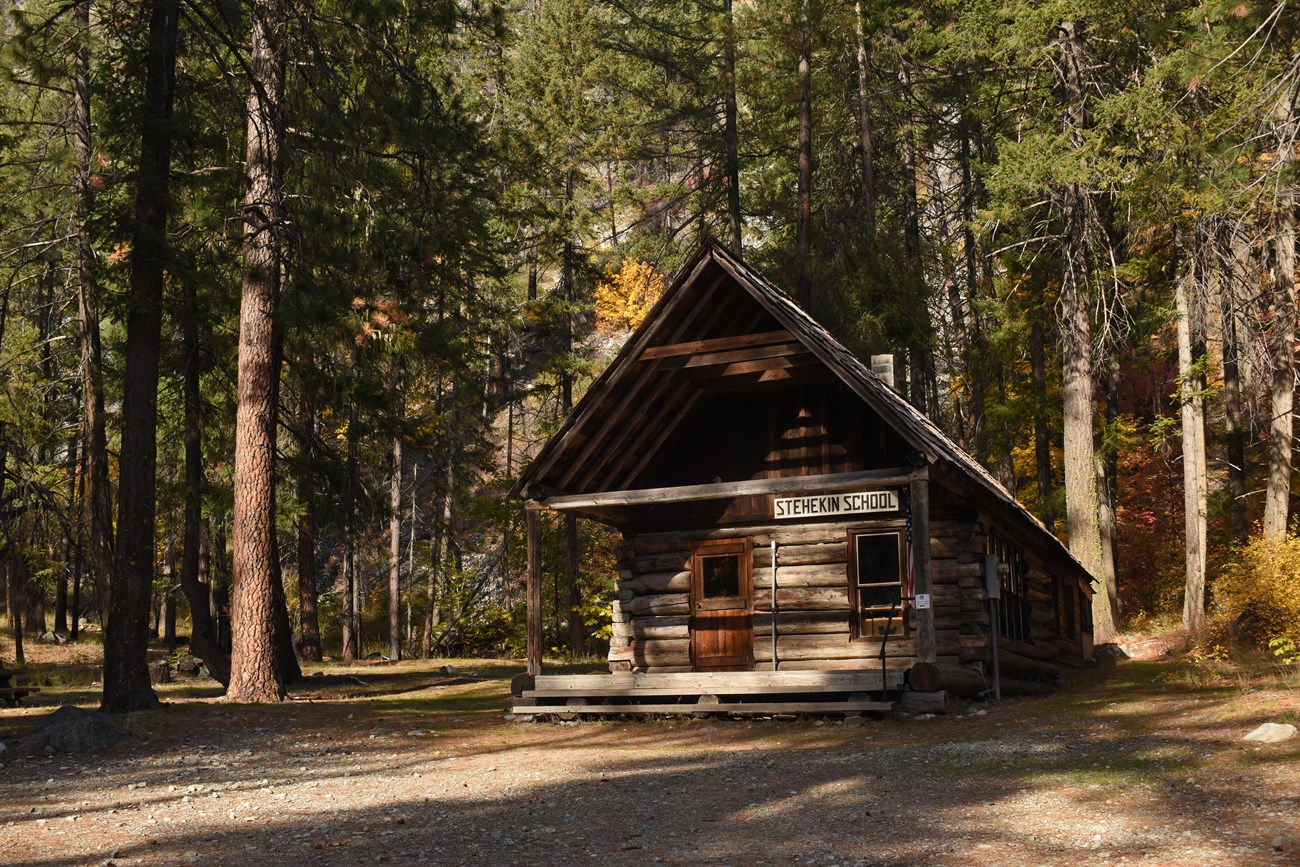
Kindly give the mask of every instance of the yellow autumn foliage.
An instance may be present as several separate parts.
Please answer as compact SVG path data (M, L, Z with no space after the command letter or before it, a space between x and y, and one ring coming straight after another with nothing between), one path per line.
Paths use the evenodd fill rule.
M596 325L601 332L608 333L633 329L639 326L665 289L665 281L650 264L642 261L627 260L617 272L608 269L604 280L600 281L594 289Z
M1225 569L1213 586L1218 617L1222 623L1230 623L1244 616L1255 624L1265 640L1283 639L1300 640L1300 537L1289 533L1284 539L1276 541L1254 536Z

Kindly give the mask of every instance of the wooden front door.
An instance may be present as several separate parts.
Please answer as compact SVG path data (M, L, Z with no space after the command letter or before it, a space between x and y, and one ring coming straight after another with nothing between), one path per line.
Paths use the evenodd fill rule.
M695 670L751 670L753 666L752 588L751 545L749 539L698 542L693 551L691 593L691 657Z

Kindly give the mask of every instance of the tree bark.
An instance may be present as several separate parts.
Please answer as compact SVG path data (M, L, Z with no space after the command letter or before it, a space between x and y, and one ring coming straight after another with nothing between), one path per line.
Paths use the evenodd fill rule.
M1099 504L1098 523L1101 538L1102 566L1108 602L1113 621L1118 623L1120 609L1118 563L1118 522L1115 504L1118 494L1118 457L1115 450L1111 449L1105 453L1098 449L1096 463L1098 499ZM1104 423L1106 430L1111 430L1118 417L1120 372L1118 359L1112 351L1107 361L1106 396Z
M812 141L813 128L812 105L812 40L810 10L810 0L800 0L798 28L797 95L798 111L796 233L796 300L805 311L812 310L811 251L811 203L813 164Z
M91 0L83 0L73 8L78 35L76 50L73 113L77 228L76 247L79 352L81 357L83 448L87 455L86 492L89 513L88 542L92 580L96 588L101 628L107 621L110 577L113 569L113 527L106 438L100 329L92 267L94 255L89 226L95 198L90 174L93 155L90 61L89 53Z
M390 481L390 550L388 595L389 599L388 623L389 639L389 658L395 661L401 659L400 605L401 557L400 539L402 518L401 513L402 497L401 493L403 452L401 431L394 434L392 448L392 473ZM393 389L399 401L403 400L401 395L400 370L395 361L392 381Z
M723 0L725 34L723 39L724 61L724 152L728 203L727 210L731 252L739 258L743 252L743 219L740 196L738 114L735 77L736 43L733 10L733 0Z
M580 560L581 554L577 518L570 513L565 515L566 569L569 581L568 628L569 636L569 647L572 658L576 659L582 656L585 644L585 631L580 612L581 601Z
M6 543L2 564L6 567L7 581L7 590L8 618L14 645L14 657L16 665L24 665L25 659L22 608L22 599L27 581L27 563L25 557ZM0 457L8 457L4 450L0 448Z
M346 521L346 543L342 567L343 575L341 657L348 662L360 658L360 634L359 625L360 613L356 604L356 553L357 541L355 525L355 490L358 483L358 445L360 418L357 392L360 376L360 350L354 346L352 351L351 372L351 393L349 397L349 418L347 441L346 475L348 490L345 501L344 517Z
M427 659L432 657L435 645L434 631L441 623L440 593L443 565L443 552L446 536L451 530L452 520L452 504L451 500L454 481L453 465L449 461L446 474L446 486L442 496L441 520L433 521L432 535L430 543L430 570L427 582L427 604L422 645L423 657Z
M252 9L252 42L247 117L242 284L233 490L232 655L227 700L239 702L272 702L284 699L286 677L277 648L278 610L284 591L278 586L278 557L275 526L275 445L278 362L275 335L275 320L281 277L281 241L282 214L279 155L282 126L284 10L280 0L257 0Z
M54 632L68 634L68 604L69 590L74 569L77 527L75 518L79 449L79 435L75 433L68 441L65 465L65 493L68 515L63 534L62 557L63 568L59 570L56 589Z
M297 523L297 566L299 605L299 652L303 660L317 662L323 658L320 636L318 612L318 568L315 543L315 499L310 478L310 464L303 466L297 484L298 497L301 510ZM303 457L309 458L314 453L315 423L315 407L308 387L304 382L299 396L298 417ZM304 367L310 370L314 365L314 355L309 348L304 357Z
M1274 220L1274 271L1273 294L1274 323L1273 346L1273 376L1271 394L1271 419L1269 431L1269 461L1263 527L1264 538L1281 539L1286 535L1289 515L1295 374L1294 348L1296 315L1295 287L1296 271L1296 199L1287 171L1294 162L1297 120L1293 95L1287 104L1278 109L1281 117L1278 155L1279 175L1283 187L1278 196Z
M1061 247L1063 270L1061 283L1064 455L1067 522L1071 552L1102 586L1094 597L1094 642L1108 643L1116 634L1115 613L1110 606L1110 590L1106 583L1099 516L1100 509L1094 436L1094 384L1092 366L1092 329L1090 317L1089 256L1087 234L1087 197L1078 184L1065 184L1058 192L1062 225ZM1077 144L1082 144L1085 115L1084 61L1083 38L1077 25L1067 21L1058 28L1057 45L1062 59L1058 67L1065 108L1064 128Z
M1200 263L1197 249L1184 249L1185 259L1183 270L1175 284L1182 434L1185 525L1185 587L1183 613L1183 628L1193 635L1203 630L1205 623L1205 598L1207 517L1207 488L1204 401L1202 394L1205 388L1204 374L1193 368L1204 356L1203 329L1199 309L1196 281Z
M183 374L184 426L184 495L180 585L188 603L191 618L190 653L202 659L211 677L225 686L229 683L230 662L220 644L211 609L211 587L200 577L204 540L202 508L205 479L202 449L201 357L200 353L197 292L193 280L184 280L184 301L182 332L185 363Z
M169 531L164 554L162 603L160 609L161 637L168 651L173 651L177 645L176 624L176 600L173 583L175 577L176 555L176 542L173 531Z
M1237 545L1244 545L1248 540L1249 526L1247 500L1246 443L1249 435L1244 420L1241 360L1242 352L1242 331L1239 327L1238 299L1245 294L1249 297L1255 281L1251 280L1250 246L1243 231L1237 228L1229 236L1231 255L1228 278L1219 284L1225 288L1219 294L1222 343L1224 394L1224 431L1227 462L1227 487L1232 498L1231 511L1232 536Z
M868 234L874 237L876 229L876 200L874 162L874 141L868 87L868 54L864 19L861 0L854 0L854 28L858 99L857 112L859 143L859 162L863 209L863 218Z
M1036 317L1031 327L1030 348L1031 369L1034 397L1034 430L1036 474L1038 498L1038 515L1048 529L1054 531L1055 515L1051 503L1054 479L1051 458L1051 439L1047 414L1047 392L1045 362L1045 338L1041 321Z
M148 624L155 556L157 387L160 352L171 144L171 119L174 93L179 0L155 0L150 5L150 28L139 174L137 182L126 331L127 341L124 377L121 447L119 461L119 534L106 630L102 711L116 714L160 705L147 671Z

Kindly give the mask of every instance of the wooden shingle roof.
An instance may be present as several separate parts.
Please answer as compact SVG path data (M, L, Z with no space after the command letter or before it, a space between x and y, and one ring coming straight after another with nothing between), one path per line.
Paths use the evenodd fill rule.
M699 399L712 391L785 380L839 379L926 459L932 478L985 509L1014 540L1069 571L1088 574L1059 540L989 473L924 415L883 382L783 292L715 242L706 242L681 268L653 310L520 477L511 493L531 499L627 489ZM735 304L737 288L758 304Z

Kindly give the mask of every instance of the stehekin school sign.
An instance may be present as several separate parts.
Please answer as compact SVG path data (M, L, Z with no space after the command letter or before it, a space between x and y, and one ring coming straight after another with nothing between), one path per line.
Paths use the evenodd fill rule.
M779 520L801 518L895 511L899 508L897 491L877 491L806 496L774 499L774 517Z

